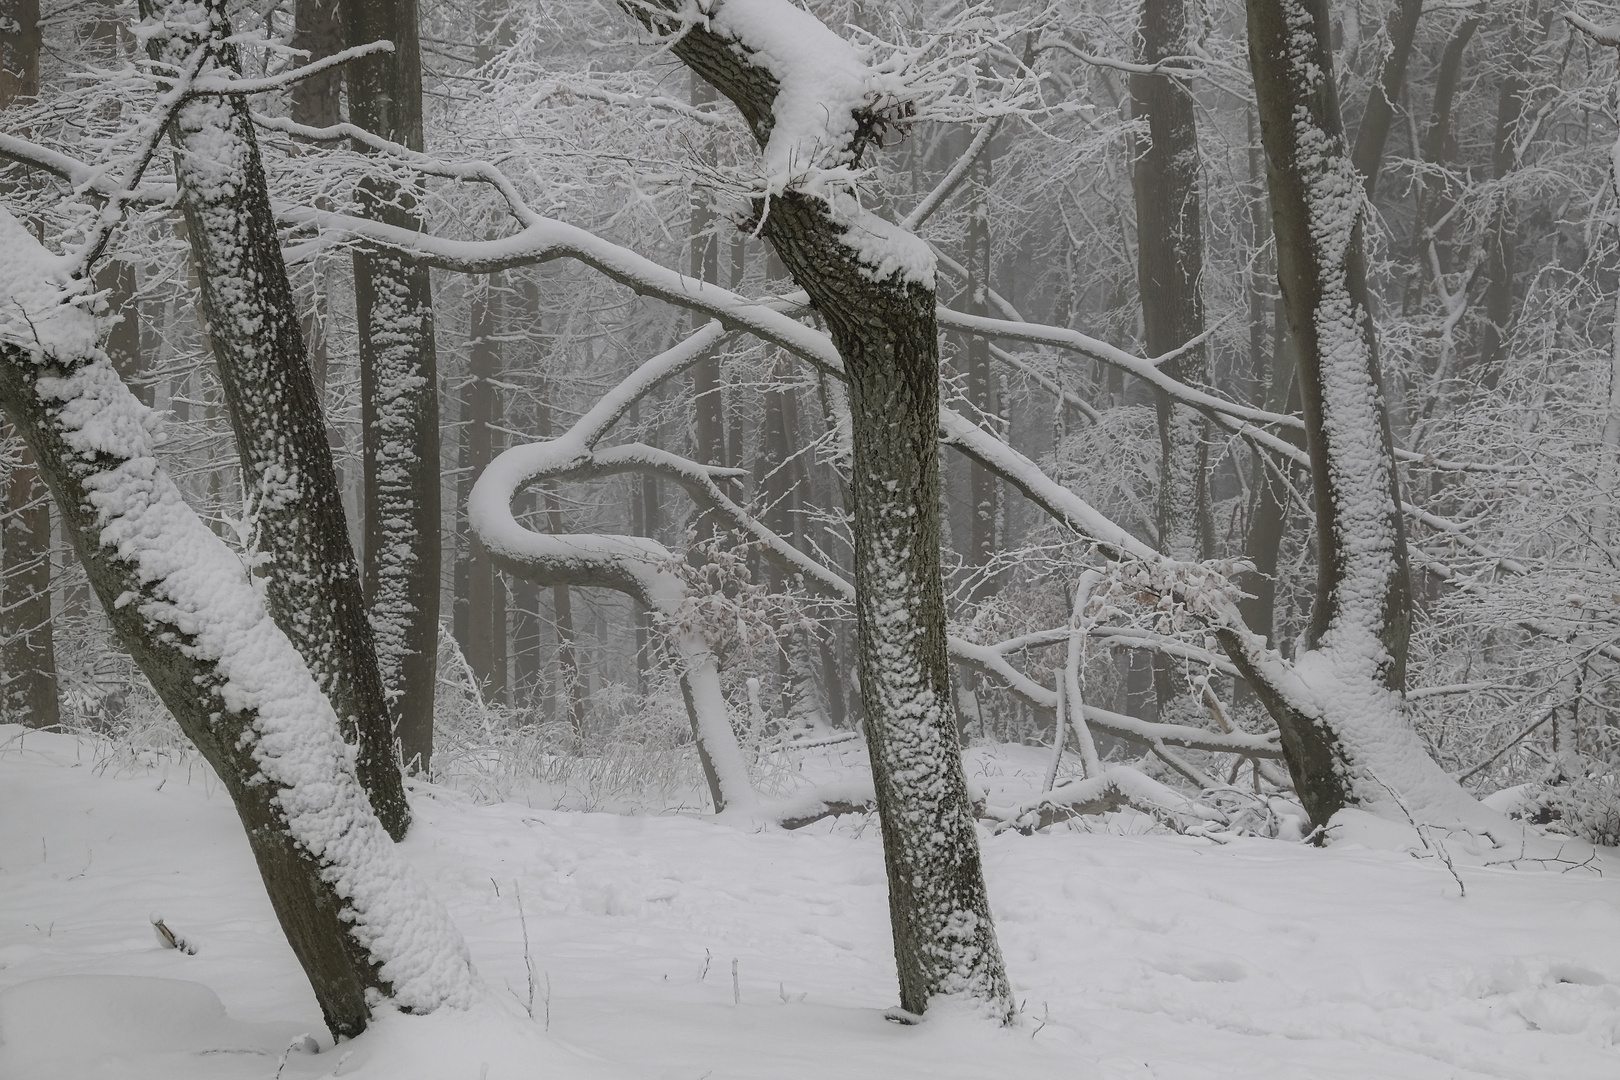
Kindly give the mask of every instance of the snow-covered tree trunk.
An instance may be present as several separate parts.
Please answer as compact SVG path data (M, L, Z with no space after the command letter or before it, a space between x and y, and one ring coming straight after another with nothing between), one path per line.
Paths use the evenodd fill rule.
M336 716L299 654L268 612L242 560L191 511L153 452L159 422L125 387L98 344L96 323L81 307L62 261L49 255L8 213L0 215L0 405L28 443L55 498L64 527L115 632L195 745L211 763L235 803L274 909L334 1036L353 1036L366 1028L373 993L415 1013L471 1003L474 988L466 948L440 904L400 858L355 776Z
M764 195L755 203L761 230L829 327L849 380L853 438L851 505L854 534L858 664L889 882L891 920L903 1008L915 1014L953 999L1005 1021L1014 1004L992 923L951 705L940 560L939 361L933 257L922 241L864 211L833 183L808 192L797 185L822 169L857 165L878 120L867 97L872 72L847 43L788 0L716 0L701 22L691 22L687 6L668 2L623 4L628 11L670 39L672 51L737 105L764 152Z
M403 760L409 768L426 770L431 761L440 597L440 458L439 407L431 289L427 267L405 256L365 247L354 258L356 314L359 328L364 486L364 577L384 684L391 698ZM375 135L418 151L423 148L421 72L416 0L348 0L342 6L350 43L390 40L393 51L368 55L350 63L347 68L349 121ZM422 227L412 189L371 177L357 188L363 215L412 230Z
M359 750L357 768L378 816L396 839L410 823L390 721L320 403L301 336L300 316L282 257L247 100L239 95L194 97L180 108L171 127L179 196L198 277L201 303L239 452L253 541L262 558L267 604L312 671ZM235 75L240 68L221 1L202 4L181 3L165 9L164 18L177 31L161 48L164 60L177 65L194 49L207 46L213 53L202 74Z
M1274 708L1297 790L1314 822L1325 823L1340 807L1385 804L1393 790L1424 812L1459 807L1468 799L1429 757L1404 715L1403 690L1410 612L1406 549L1387 412L1381 395L1374 329L1368 307L1362 235L1363 188L1345 145L1333 73L1329 16L1325 0L1248 0L1250 55L1266 157L1282 294L1294 347L1312 472L1317 533L1318 585L1305 649L1296 660L1295 673L1314 700L1314 712Z

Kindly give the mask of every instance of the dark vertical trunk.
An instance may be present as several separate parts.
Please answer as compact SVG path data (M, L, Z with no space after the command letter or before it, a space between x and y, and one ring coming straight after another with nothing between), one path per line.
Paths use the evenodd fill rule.
M991 288L992 250L989 217L989 202L992 167L991 149L987 147L974 162L968 177L970 201L966 259L968 279L967 312L985 317L991 314L988 295ZM968 463L969 524L966 555L969 565L982 571L992 563L998 549L997 527L1000 516L1000 479L978 462ZM966 393L979 425L991 430L1000 411L992 371L989 339L974 334L966 342ZM992 575L980 574L971 597L980 601L996 592L998 582Z
M31 453L25 450L0 495L0 627L0 722L46 727L59 723L50 588L51 508ZM39 54L42 41L38 0L0 0L0 110L35 101L39 88ZM5 439L13 437L9 424L5 426Z
M1389 52L1371 88L1357 133L1352 158L1353 167L1364 179L1364 190L1370 200L1374 195L1396 104L1402 96L1407 65L1423 7L1422 0L1395 0L1386 24Z
M722 465L727 461L725 421L721 384L721 362L718 352L710 352L692 368L692 398L695 414L696 459L706 464ZM715 231L717 220L710 207L710 192L695 187L690 207L688 247L688 274L695 279L719 283L719 241ZM693 107L712 104L717 96L712 86L694 74L691 78L690 100ZM703 541L713 539L720 526L711 514L699 514L696 539ZM713 157L711 144L705 147L706 157Z
M1499 192L1485 231L1484 299L1485 317L1480 346L1481 381L1487 390L1495 390L1506 364L1514 308L1517 241L1517 207L1512 191L1504 186ZM1535 24L1533 18L1509 23L1506 33L1509 37L1511 66L1500 82L1492 151L1492 178L1503 182L1517 167L1519 124L1529 97L1526 78L1530 49L1525 33Z
M1133 118L1147 121L1150 143L1136 161L1133 180L1137 221L1138 276L1147 353L1155 358L1183 347L1205 332L1201 282L1203 267L1199 153L1194 101L1184 85L1169 76L1134 74L1130 79ZM1161 451L1154 525L1160 551L1179 559L1203 560L1214 556L1214 534L1209 492L1207 419L1158 390L1155 397ZM1186 0L1144 0L1140 28L1140 61L1150 64L1188 52ZM1201 342L1161 366L1166 373L1193 386L1209 381L1208 348ZM1167 657L1155 657L1153 687L1161 715L1175 696L1181 682L1178 665Z
M473 483L498 453L496 428L502 422L502 408L496 380L500 374L501 357L498 336L502 303L499 282L493 276L475 286L470 302L471 336L468 377L462 396L462 442L459 481L465 554L458 560L455 623L463 650L489 701L506 701L506 612L504 583L484 548L465 521L465 501Z
M51 573L50 550L51 516L49 500L32 455L25 447L4 491L0 515L0 723L19 723L36 728L54 727L60 720L57 689L50 584ZM14 435L8 423L3 434L8 440Z
M555 691L556 713L566 717L578 740L583 741L586 733L586 716L588 704L588 688L578 654L577 636L570 587L564 584L552 585L553 615L557 646L558 678ZM540 496L548 530L555 535L567 532L554 484L541 484ZM549 404L542 400L536 411L536 434L543 439L552 436L552 422ZM638 647L643 644L638 634ZM642 622L638 621L638 630L642 629Z
M364 482L365 580L384 683L391 697L403 760L413 769L427 769L431 758L440 592L440 503L439 408L431 290L427 267L410 259L365 247L354 258L356 316L358 325ZM347 0L342 7L349 42L392 41L392 52L372 54L347 64L349 121L374 134L416 150L423 149L421 70L416 0ZM416 190L371 177L357 187L359 207L364 216L403 228L421 229Z
M1421 150L1425 164L1437 170L1445 167L1456 151L1453 121L1456 94L1461 80L1465 50L1481 20L1477 12L1462 16L1444 50L1437 74L1431 117L1422 137ZM1416 279L1420 280L1431 275L1427 254L1430 235L1453 201L1455 184L1433 173L1419 183L1419 209L1414 240L1414 261L1419 268ZM1436 259L1442 273L1449 271L1449 246L1445 241L1451 230L1448 225L1442 235L1434 237Z

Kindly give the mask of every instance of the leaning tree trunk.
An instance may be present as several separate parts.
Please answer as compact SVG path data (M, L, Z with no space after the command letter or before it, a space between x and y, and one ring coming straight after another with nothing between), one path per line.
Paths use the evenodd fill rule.
M853 433L852 510L855 557L858 662L889 883L891 921L903 1009L918 1015L940 1000L959 999L1004 1021L1014 1008L989 908L951 705L940 556L939 361L932 254L918 239L859 210L852 199L794 191L786 173L819 165L857 165L875 120L865 99L811 100L801 77L784 83L773 65L811 50L850 82L865 79L865 69L847 43L792 3L711 4L705 24L684 20L682 4L624 3L625 9L670 39L675 54L737 104L764 152L773 192L756 203L763 233L826 323L848 374ZM804 131L806 115L823 116L824 125ZM794 121L776 133L778 107Z
M1387 805L1394 790L1419 814L1462 814L1474 803L1436 765L1405 718L1403 692L1411 602L1405 541L1387 412L1381 395L1374 329L1368 306L1362 234L1363 191L1344 140L1335 85L1326 0L1248 0L1250 55L1266 157L1281 286L1295 355L1314 489L1318 569L1316 601L1304 648L1294 670L1315 701L1315 714L1274 708L1294 783L1314 823L1325 823L1340 807Z
M968 273L966 309L970 315L990 316L989 296L993 261L989 216L989 204L992 168L992 149L988 146L973 160L968 177L970 202L966 259ZM1002 520L1000 479L978 462L969 462L969 526L966 552L968 565L980 571L972 593L973 600L982 600L997 592L997 576L986 573L998 550L998 526ZM975 335L966 341L966 395L980 426L990 430L1000 411L988 339Z
M246 100L238 96L196 98L181 107L171 127L180 202L198 275L201 304L237 445L258 549L267 556L263 569L268 607L303 657L359 750L357 770L379 817L395 839L404 834L410 821L370 625L365 613L359 574L348 533L323 414L301 336L300 317L281 253L263 169ZM208 31L215 57L205 69L234 75L240 68L222 2L210 0ZM174 64L208 39L199 28L169 40L164 58Z
M243 561L192 512L155 455L157 422L121 381L98 344L95 322L67 300L63 269L8 213L0 213L0 405L28 443L55 498L65 529L117 636L232 796L278 919L335 1037L353 1037L367 1027L373 994L413 1012L471 1003L473 991L467 952L442 905L399 857L358 783L334 712L293 645L264 608Z
M393 704L403 759L413 769L427 770L431 761L440 597L440 509L439 410L431 289L427 267L412 259L373 248L361 248L354 258L356 314L359 332L364 489L365 581L384 684ZM350 43L391 40L394 50L353 60L347 67L349 118L358 127L414 150L423 150L421 71L416 0L347 0L342 6ZM415 190L376 178L360 183L357 192L362 215L411 230L422 228Z

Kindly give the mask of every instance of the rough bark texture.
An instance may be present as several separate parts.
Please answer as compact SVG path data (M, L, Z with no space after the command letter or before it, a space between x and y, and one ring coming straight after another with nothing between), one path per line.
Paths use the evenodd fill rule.
M1203 256L1198 148L1194 101L1183 85L1166 75L1131 75L1132 117L1147 120L1150 143L1137 159L1133 180L1137 218L1139 283L1147 352L1154 357L1176 350L1205 332L1201 284ZM1159 550L1180 559L1206 559L1214 555L1214 535L1209 501L1207 419L1158 390L1155 395L1161 446L1156 521ZM1185 0L1145 0L1142 13L1140 61L1149 64L1188 52ZM1208 383L1208 351L1202 342L1161 366L1168 375L1191 385Z
M455 635L488 700L507 700L506 589L485 549L462 519L466 548L457 559L454 621ZM495 382L500 373L500 345L496 339L502 303L500 293L492 280L475 285L470 303L471 335L468 377L462 394L461 469L458 486L464 516L466 497L473 482L498 452L496 427L503 421L500 394Z
M989 146L974 161L968 176L970 206L966 263L969 275L966 309L969 314L989 316L991 312L988 298L991 287L992 251L989 216L989 202L992 164ZM997 535L1001 514L1001 493L999 479L976 461L969 464L970 523L966 555L970 566L982 569L988 567L998 550ZM989 339L976 335L968 339L966 350L966 393L976 421L989 431L993 426L992 418L999 415L997 387L993 377ZM997 589L997 579L987 575L979 577L972 596L976 600L991 596Z
M440 538L439 409L431 291L427 267L413 260L368 247L354 258L356 316L359 328L364 472L365 581L383 680L392 701L403 760L409 768L427 770L431 760L439 610ZM421 72L416 0L350 0L342 5L349 42L392 41L393 52L370 54L346 66L350 122L379 136L419 151L423 148ZM361 213L375 220L411 229L421 228L414 192L384 180L369 179L358 190Z
M1312 471L1317 532L1318 586L1306 647L1327 652L1328 671L1374 684L1362 691L1382 705L1376 688L1401 692L1411 611L1406 551L1387 412L1381 397L1374 330L1368 307L1362 234L1363 193L1345 147L1333 74L1326 0L1247 0L1250 52L1267 167L1282 291L1295 357ZM1297 790L1314 822L1324 822L1341 807L1357 802L1357 778L1331 714L1306 722L1299 714L1275 710ZM1341 707L1339 702L1323 702L1325 712Z
M63 519L63 526L116 633L188 737L207 758L233 799L279 922L308 977L330 1030L339 1037L363 1032L369 1017L366 991L390 993L372 961L350 931L343 900L322 876L322 863L290 835L278 799L285 789L255 780L260 768L253 756L255 711L224 691L225 681L214 663L198 658L183 627L153 621L147 612L159 605L161 584L142 575L140 566L123 559L115 543L102 544L103 527L92 499L105 480L127 466L127 459L115 453L75 451L65 436L60 407L53 408L36 384L46 374L66 377L73 368L46 367L12 344L0 344L0 403L37 458Z
M18 723L37 728L51 727L60 722L50 587L50 504L32 453L25 447L0 500L0 612L0 723ZM7 424L3 436L9 439L14 434Z
M1423 6L1422 0L1396 0L1386 23L1389 51L1370 92L1357 133L1352 159L1355 169L1364 179L1364 189L1369 200L1374 194L1397 102L1402 94L1407 66Z
M858 663L890 891L890 909L902 1008L919 1014L940 998L965 999L1004 1021L1014 1008L989 909L951 706L940 561L939 356L934 289L896 275L878 280L843 240L845 229L820 198L789 190L755 209L765 215L764 234L825 321L848 373L853 431L851 506L854 530ZM729 42L702 25L687 28L654 12L678 10L670 5L624 5L661 33L686 30L672 45L673 52L735 103L762 146L769 140L778 85L766 66L752 58L745 43Z
M0 723L21 723L36 727L51 727L59 721L50 585L51 509L31 452L25 450L0 495L0 627ZM41 39L38 0L0 0L0 110L37 98ZM4 438L12 437L8 424Z
M282 257L247 102L241 97L197 98L181 108L172 126L180 200L199 280L201 303L241 461L258 551L266 557L262 567L269 610L302 656L343 723L346 737L359 745L357 770L381 821L396 840L409 826L409 811L394 750L393 734L321 409L301 337L300 318ZM240 67L233 46L219 43L214 65L233 74ZM211 31L217 41L229 35L222 4L210 4ZM202 39L189 37L167 45L171 60L195 47Z

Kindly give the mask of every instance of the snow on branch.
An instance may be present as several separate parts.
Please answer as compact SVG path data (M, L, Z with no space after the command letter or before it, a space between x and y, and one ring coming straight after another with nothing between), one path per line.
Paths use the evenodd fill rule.
M96 322L81 304L87 294L77 257L52 257L8 212L0 211L0 397L12 422L24 431L52 488L66 528L117 631L192 738L235 787L262 788L283 829L342 899L347 932L366 953L401 1008L418 1011L470 1004L474 987L466 949L439 901L403 860L371 810L342 738L337 717L298 653L267 612L241 558L196 516L156 456L158 416L136 400L99 347Z

